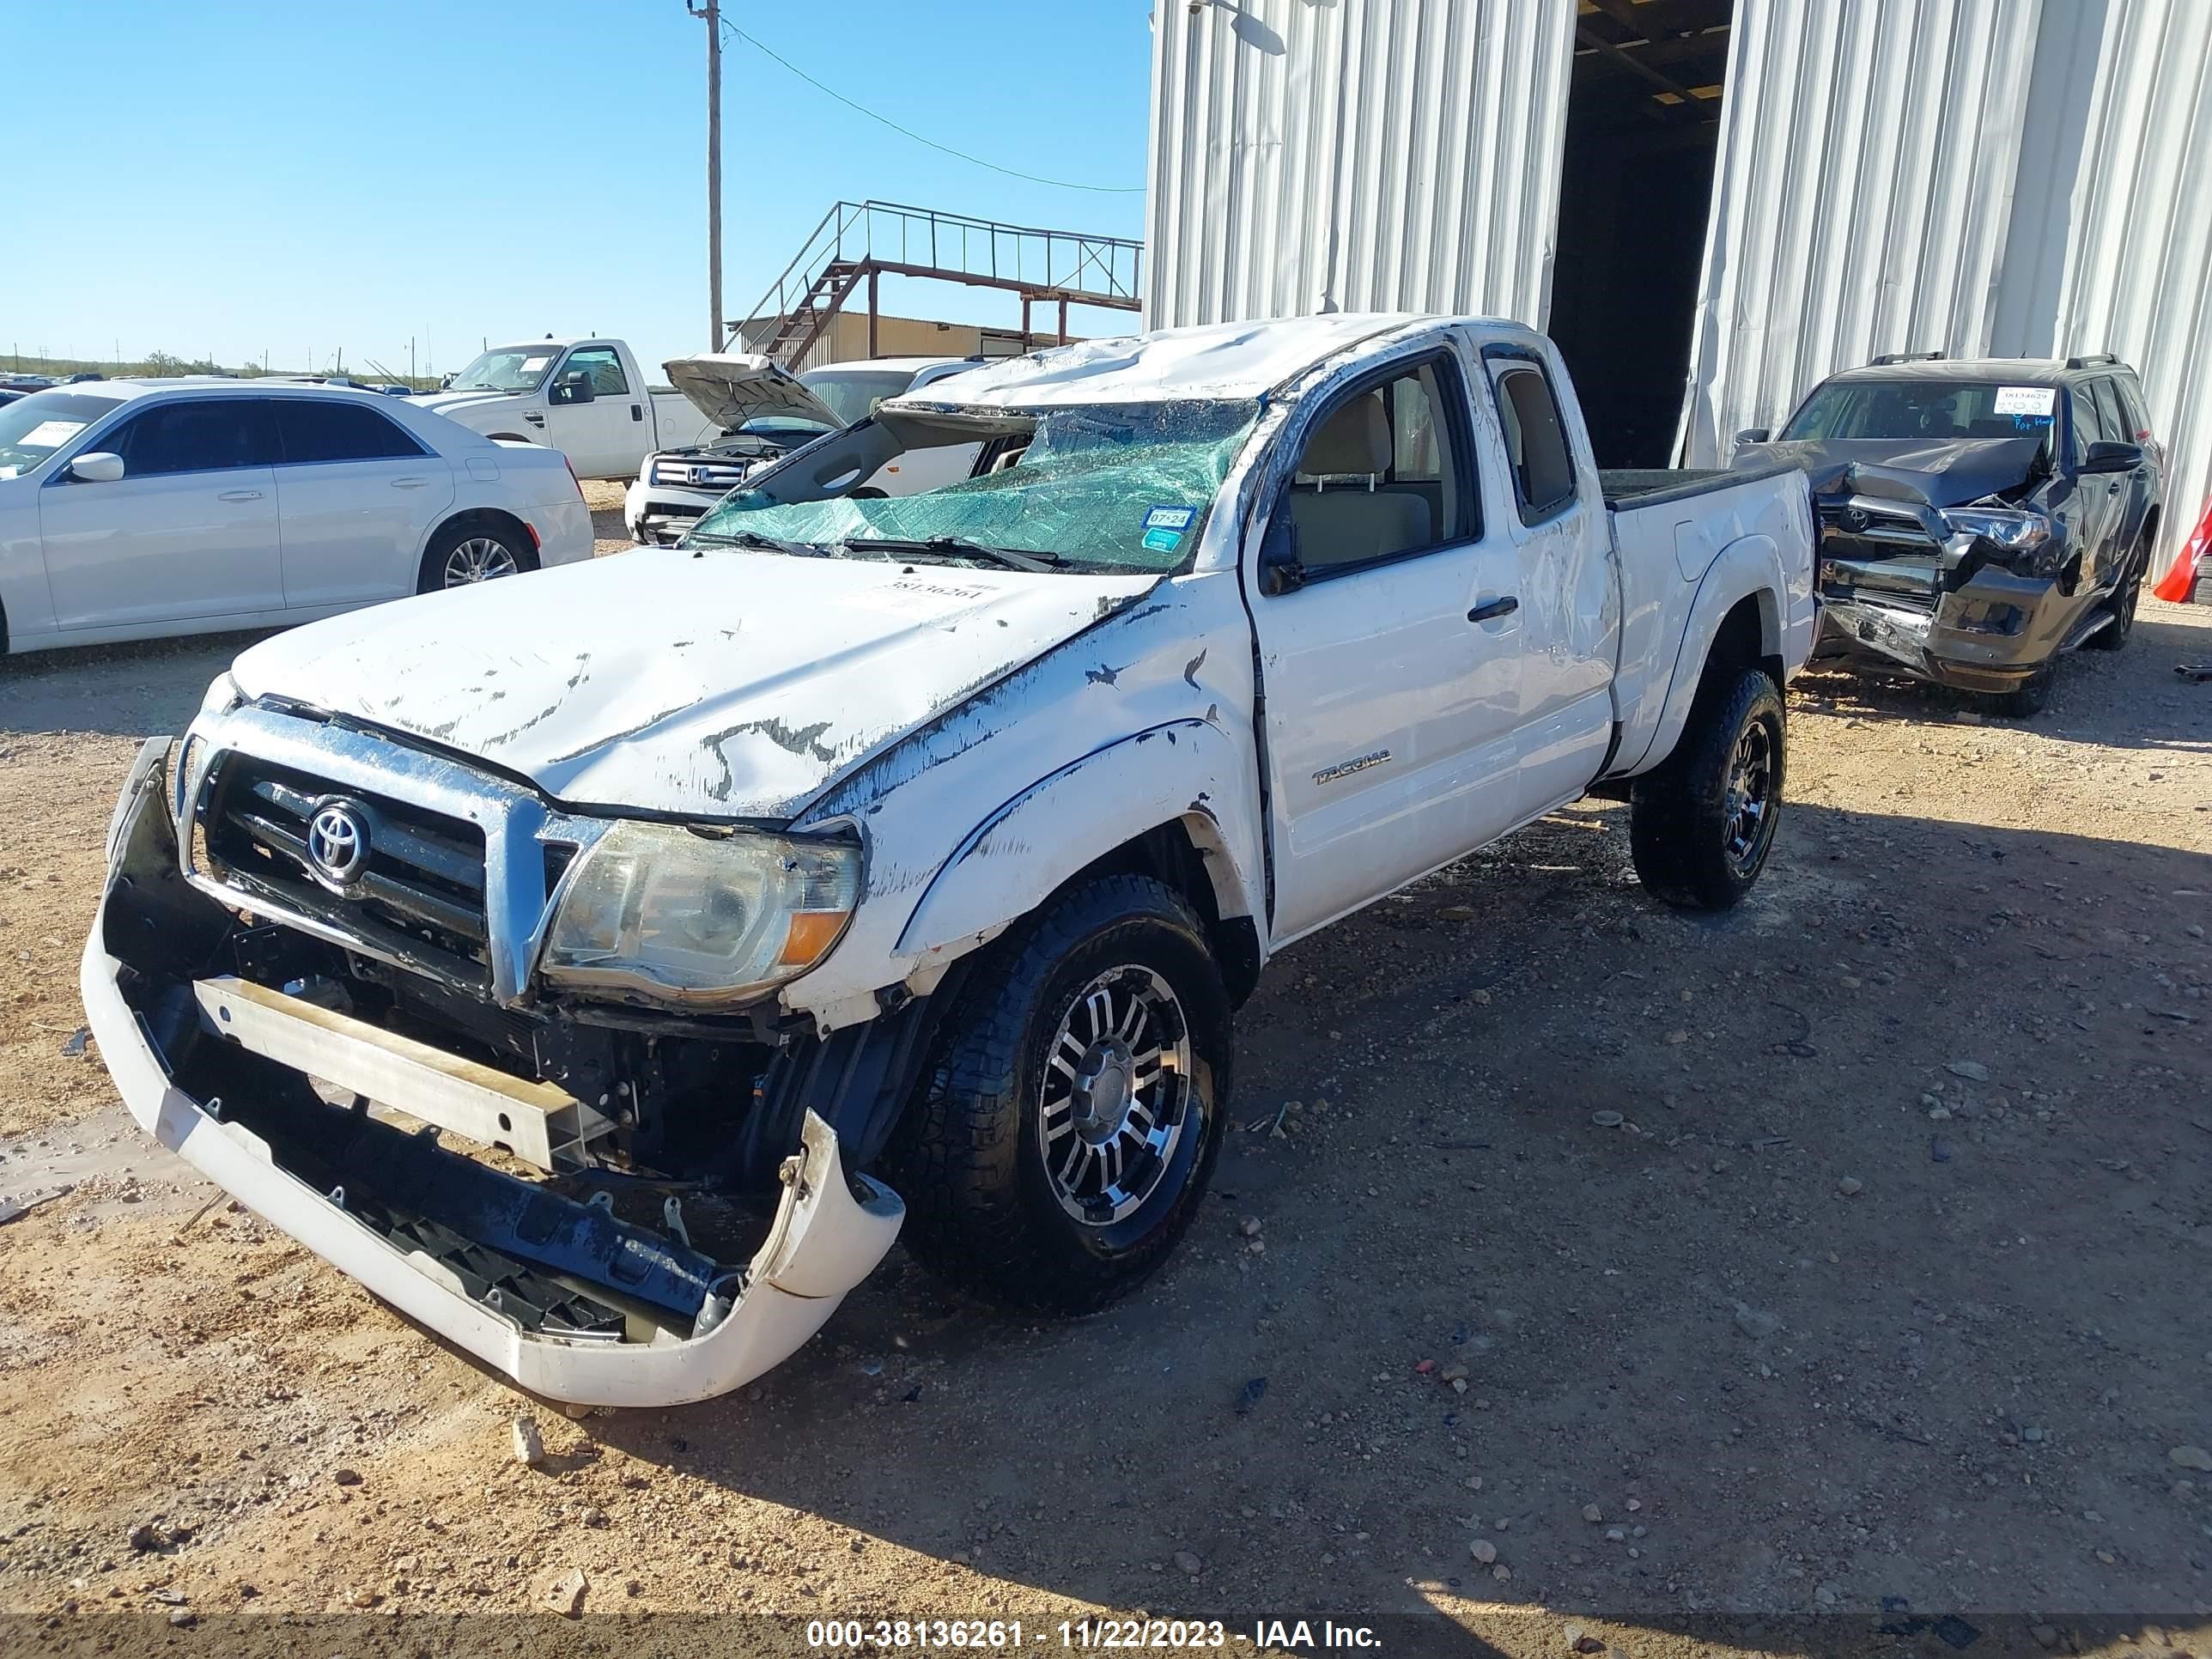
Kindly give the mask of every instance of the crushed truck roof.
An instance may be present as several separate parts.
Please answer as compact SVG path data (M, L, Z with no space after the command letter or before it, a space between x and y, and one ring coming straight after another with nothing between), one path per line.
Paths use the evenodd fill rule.
M1406 328L1450 320L1417 313L1340 313L1317 316L1203 325L1068 344L991 363L963 373L942 397L920 396L888 401L884 406L940 407L948 403L1019 409L1085 404L1151 402L1167 397L1232 399L1255 398L1352 345Z

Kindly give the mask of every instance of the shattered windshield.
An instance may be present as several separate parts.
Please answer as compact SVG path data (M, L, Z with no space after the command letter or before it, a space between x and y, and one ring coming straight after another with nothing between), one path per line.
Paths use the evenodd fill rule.
M738 490L704 515L685 544L711 546L752 538L863 556L937 556L960 562L1153 573L1178 569L1188 561L1218 488L1260 412L1257 400L1180 400L1171 402L1070 406L1033 411L1033 432L984 448L981 473L931 492L902 498L845 498L775 505L757 491Z
M2057 388L1942 380L1832 381L1818 388L1781 433L1783 441L1917 440L1949 441L1973 439L2008 439L2047 434L2052 423Z

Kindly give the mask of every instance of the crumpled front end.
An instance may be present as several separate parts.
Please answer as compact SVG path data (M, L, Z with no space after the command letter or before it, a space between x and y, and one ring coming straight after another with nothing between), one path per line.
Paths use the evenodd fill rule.
M889 1188L842 1168L836 1133L811 1109L781 1168L772 1213L723 1223L698 1188L620 1176L575 1155L599 1127L591 1102L326 1006L307 985L255 972L254 927L184 878L165 789L168 739L143 748L109 828L109 883L82 956L80 982L91 1030L131 1113L146 1131L237 1199L410 1316L537 1394L581 1404L662 1406L708 1398L756 1378L800 1347L888 1251L904 1215Z
M1820 526L1818 584L1824 622L1814 656L1845 656L1962 690L1996 693L2018 687L2060 648L2073 606L2051 542L2015 548L1954 526L1941 509L1902 492L1881 495L1832 494L1816 501Z

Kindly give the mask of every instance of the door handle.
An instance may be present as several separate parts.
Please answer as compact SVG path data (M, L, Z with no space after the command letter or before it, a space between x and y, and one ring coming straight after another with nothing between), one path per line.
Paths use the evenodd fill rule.
M426 478L416 477L410 477L391 480L391 487L401 489L411 489L423 487L428 482Z
M1513 614L1519 609L1517 597L1508 595L1477 605L1468 612L1468 623L1478 623L1497 619Z
M643 419L642 410L641 404L634 404L630 407L630 410L634 422L641 422Z
M239 489L222 492L217 499L226 501L240 502L262 499L263 492L258 490Z

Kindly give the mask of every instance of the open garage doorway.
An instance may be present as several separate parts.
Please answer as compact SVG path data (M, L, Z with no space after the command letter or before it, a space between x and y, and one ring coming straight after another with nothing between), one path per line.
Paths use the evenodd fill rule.
M1610 467L1666 466L1674 438L1686 373L1717 143L1735 0L1579 0L1548 325L1572 372L1600 465Z

